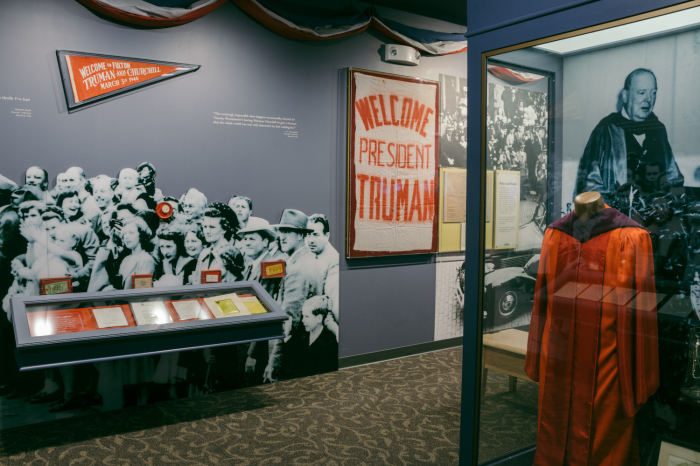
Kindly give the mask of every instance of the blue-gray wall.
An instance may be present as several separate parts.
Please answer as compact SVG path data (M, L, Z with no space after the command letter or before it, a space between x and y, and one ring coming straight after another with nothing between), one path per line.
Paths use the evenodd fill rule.
M54 184L56 175L73 165L82 166L90 177L103 173L116 177L119 170L150 160L157 168L156 184L165 194L178 197L191 186L200 189L212 201L226 202L232 194L246 194L254 200L254 214L276 223L284 208L296 208L308 213L326 213L331 220L332 244L344 255L346 95L343 68L357 67L437 80L440 73L464 77L467 73L467 54L423 58L417 68L382 63L379 51L385 39L371 31L329 42L295 42L279 37L252 20L230 2L206 17L186 25L164 29L132 28L103 19L73 0L34 0L25 2L3 2L0 18L0 96L26 97L30 102L0 101L0 173L20 183L27 167L37 164L47 169ZM342 261L340 279L341 357L432 341L434 333L435 265L431 255L393 259ZM202 65L199 71L73 114L67 113L55 52L61 49ZM213 125L213 111L297 118L298 139L287 138L278 130ZM10 112L15 108L31 108L32 118L19 118Z

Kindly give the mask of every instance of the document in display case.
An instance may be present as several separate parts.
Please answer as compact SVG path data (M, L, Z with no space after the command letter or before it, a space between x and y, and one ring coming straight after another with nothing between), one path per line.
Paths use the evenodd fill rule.
M251 315L247 308L243 303L238 295L234 293L223 295L206 298L204 300L209 309L216 318L228 317L231 316L238 316Z
M175 322L193 320L205 320L215 318L201 299L187 299L189 300L170 301L166 301L165 304L169 311L171 316Z
M143 303L132 303L131 308L138 325L164 324L173 322L165 306L165 302L147 302Z
M257 281L177 287L122 290L105 292L39 296L18 296L11 299L12 314L17 346L15 353L20 370L26 370L100 361L283 338L283 323L288 316Z

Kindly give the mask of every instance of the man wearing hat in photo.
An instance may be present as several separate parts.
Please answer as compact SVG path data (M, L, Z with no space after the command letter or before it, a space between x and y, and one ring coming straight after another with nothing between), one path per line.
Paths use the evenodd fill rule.
M279 224L274 225L279 235L280 250L289 256L286 265L286 274L281 285L278 300L283 310L294 319L294 327L301 322L301 310L304 303L309 297L319 294L320 290L317 289L314 271L316 267L314 256L306 245L305 240L307 234L313 232L308 227L308 218L303 212L292 209L285 209Z
M237 232L241 238L242 248L245 257L246 265L243 274L243 281L258 281L273 298L277 298L282 278L262 278L261 269L262 262L273 261L284 261L288 260L288 255L275 247L271 249L277 238L277 233L273 230L268 221L258 217L248 217L246 227ZM248 386L257 385L263 382L263 373L269 357L269 346L267 341L250 343L246 349L245 360L245 378Z
M249 217L248 222L245 228L241 229L238 233L242 240L242 248L245 258L246 265L243 274L243 281L258 281L273 298L277 297L279 290L281 278L272 278L262 279L261 274L261 263L271 261L285 261L289 258L287 254L275 248L271 248L277 238L277 233L273 230L268 221L258 217Z
M291 335L307 332L301 322L301 314L302 308L307 299L322 293L319 289L315 271L317 267L314 255L305 244L305 236L313 231L308 228L308 218L303 212L292 209L285 209L279 224L274 225L279 235L279 242L281 251L289 255L286 264L286 274L281 284L278 298L277 300L282 308L292 319ZM273 344L268 366L265 370L264 380L272 380L272 373L278 363L279 346L277 339Z

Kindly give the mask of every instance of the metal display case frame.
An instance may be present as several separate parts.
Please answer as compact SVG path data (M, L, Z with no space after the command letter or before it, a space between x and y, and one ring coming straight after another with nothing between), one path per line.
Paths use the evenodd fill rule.
M16 296L11 299L12 316L16 340L15 356L19 369L23 371L144 356L284 338L283 325L288 316L257 281L128 290L122 290L42 296ZM266 309L267 313L210 319L103 329L41 336L31 336L27 314L33 307L76 303L72 308L98 307L90 302L106 302L115 301L115 305L158 300L193 299L228 293L254 294Z

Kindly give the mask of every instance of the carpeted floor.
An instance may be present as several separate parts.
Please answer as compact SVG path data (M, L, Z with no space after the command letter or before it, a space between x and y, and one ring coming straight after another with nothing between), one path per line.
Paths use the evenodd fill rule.
M412 465L421 464L454 465L458 464L462 349L456 348L316 376L245 389L68 419L0 431L0 465L311 465ZM536 389L520 383L516 392L508 394L506 377L490 373L482 415L481 461L512 451L530 439L533 412L536 420L536 405L530 406L533 392L536 400Z
M489 369L485 396L481 403L479 464L536 444L537 428L538 385L534 382L518 379L516 391L508 393L508 376Z

